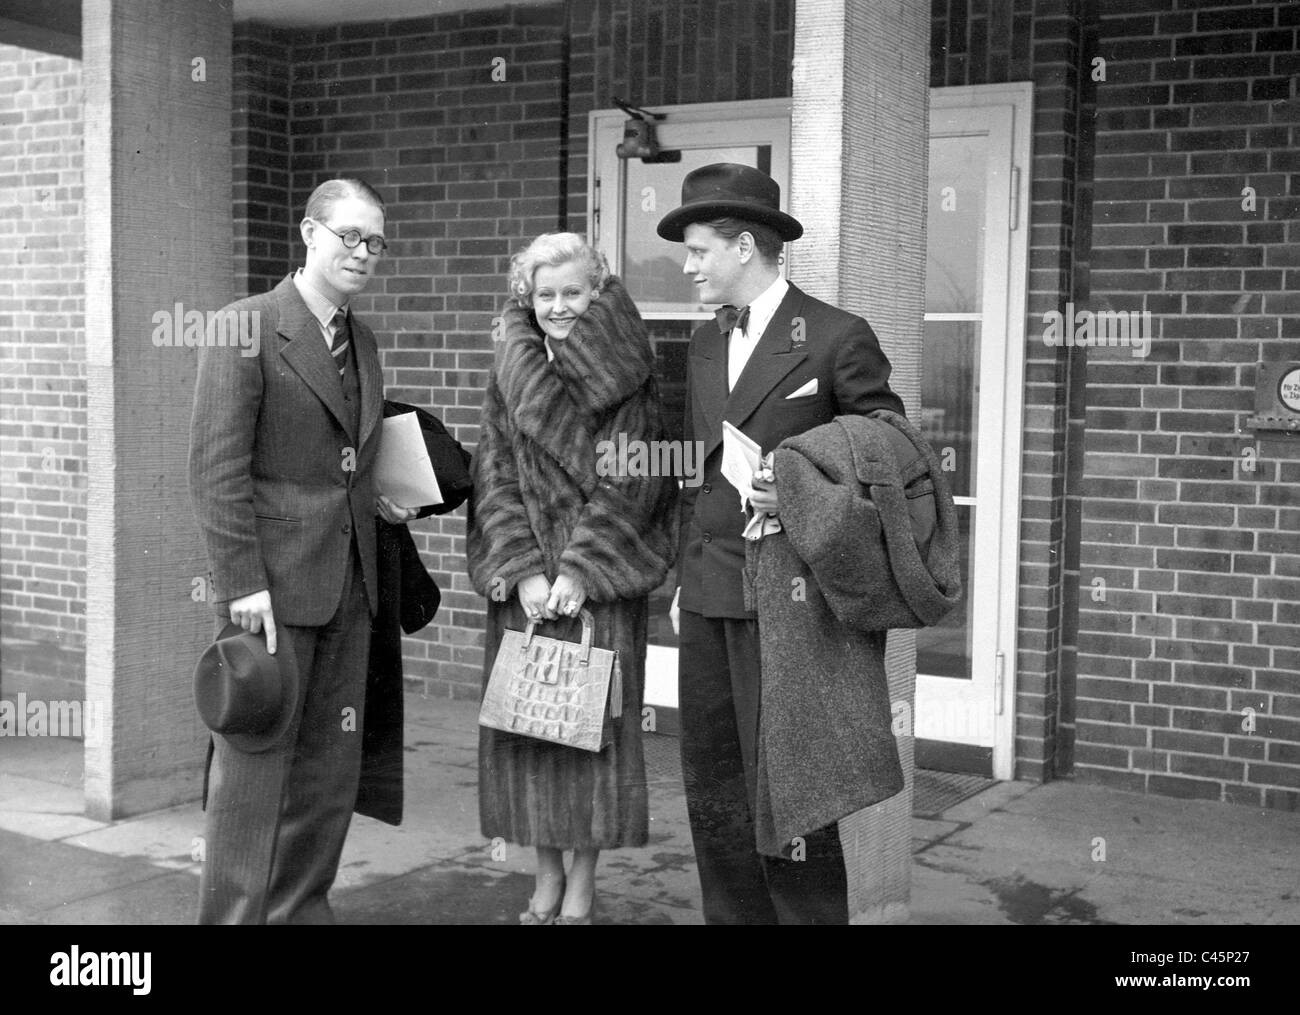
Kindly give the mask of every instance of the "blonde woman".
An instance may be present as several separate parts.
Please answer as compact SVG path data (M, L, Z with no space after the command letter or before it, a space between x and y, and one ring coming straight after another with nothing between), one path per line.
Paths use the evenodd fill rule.
M541 235L512 261L503 331L485 393L479 444L475 452L467 550L471 583L488 601L484 680L486 686L504 631L543 621L542 634L572 640L581 638L580 609L594 615L594 645L619 652L624 717L613 721L613 741L598 754L487 728L480 728L480 816L483 836L536 847L537 866L534 892L519 920L524 925L590 924L599 850L646 845L648 833L647 795L639 724L644 680L648 595L664 580L676 550L676 478L623 475L596 451L601 441L662 441L662 415L649 338L634 304L601 255L575 233ZM564 852L573 851L569 870L564 867Z

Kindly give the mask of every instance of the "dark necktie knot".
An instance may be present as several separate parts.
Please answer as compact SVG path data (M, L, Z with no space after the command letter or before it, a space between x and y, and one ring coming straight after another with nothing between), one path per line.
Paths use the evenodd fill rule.
M724 305L714 312L719 328L723 335L729 335L738 325L743 331L746 327L750 310L748 306L739 309L733 305Z

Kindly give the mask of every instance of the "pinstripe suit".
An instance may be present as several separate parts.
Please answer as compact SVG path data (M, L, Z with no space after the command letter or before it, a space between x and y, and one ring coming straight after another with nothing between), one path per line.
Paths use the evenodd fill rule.
M357 791L370 620L378 608L373 472L382 415L382 379L374 336L360 321L352 321L352 360L343 383L318 324L289 276L270 293L238 301L226 310L256 312L261 345L256 356L243 356L240 347L205 347L200 350L190 448L190 490L195 512L207 544L219 615L226 616L229 601L268 588L277 629L287 633L279 651L294 651L301 681L297 713L288 734L275 748L259 754L242 753L217 735L210 779L205 857L200 893L200 923L332 921L326 894L332 885ZM348 708L355 709L354 727L344 722Z

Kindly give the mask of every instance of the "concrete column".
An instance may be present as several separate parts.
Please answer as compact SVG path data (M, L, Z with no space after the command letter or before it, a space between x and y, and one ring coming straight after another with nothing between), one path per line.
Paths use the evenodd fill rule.
M919 407L924 294L928 137L929 5L908 0L797 0L793 77L791 212L805 225L804 237L790 246L789 277L809 293L869 320L893 366L891 382L914 417ZM911 849L915 684L915 637L910 631L890 635L886 661L891 697L907 732L897 738L906 777L905 792L840 823L850 887L850 914L856 923L903 922L908 916Z
M200 0L134 0L130 3L84 0L82 20L85 100L86 321L88 414L87 704L106 715L102 735L85 738L85 790L87 815L106 821L192 799L199 793L204 734L192 704L191 677L198 654L213 635L214 612L200 597L208 566L186 490L189 423L197 349L154 344L161 311L179 334L183 321L172 321L179 302L185 310L216 310L232 298L230 5Z

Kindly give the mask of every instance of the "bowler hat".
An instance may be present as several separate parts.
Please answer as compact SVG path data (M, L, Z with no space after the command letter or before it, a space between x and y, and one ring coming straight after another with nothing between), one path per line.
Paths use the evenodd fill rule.
M780 187L771 177L755 168L734 163L720 163L702 167L691 172L683 180L680 207L667 215L658 223L657 232L662 238L674 242L683 242L685 227L691 223L727 217L734 217L769 226L784 240L795 240L803 234L803 227L796 219L780 210Z
M278 649L274 656L267 651L264 631L254 634L231 622L225 626L217 638L200 656L194 675L194 693L197 710L202 720L211 731L222 735L236 748L249 753L259 753L275 746L292 724L298 697L299 676L292 644L284 627L277 627Z

